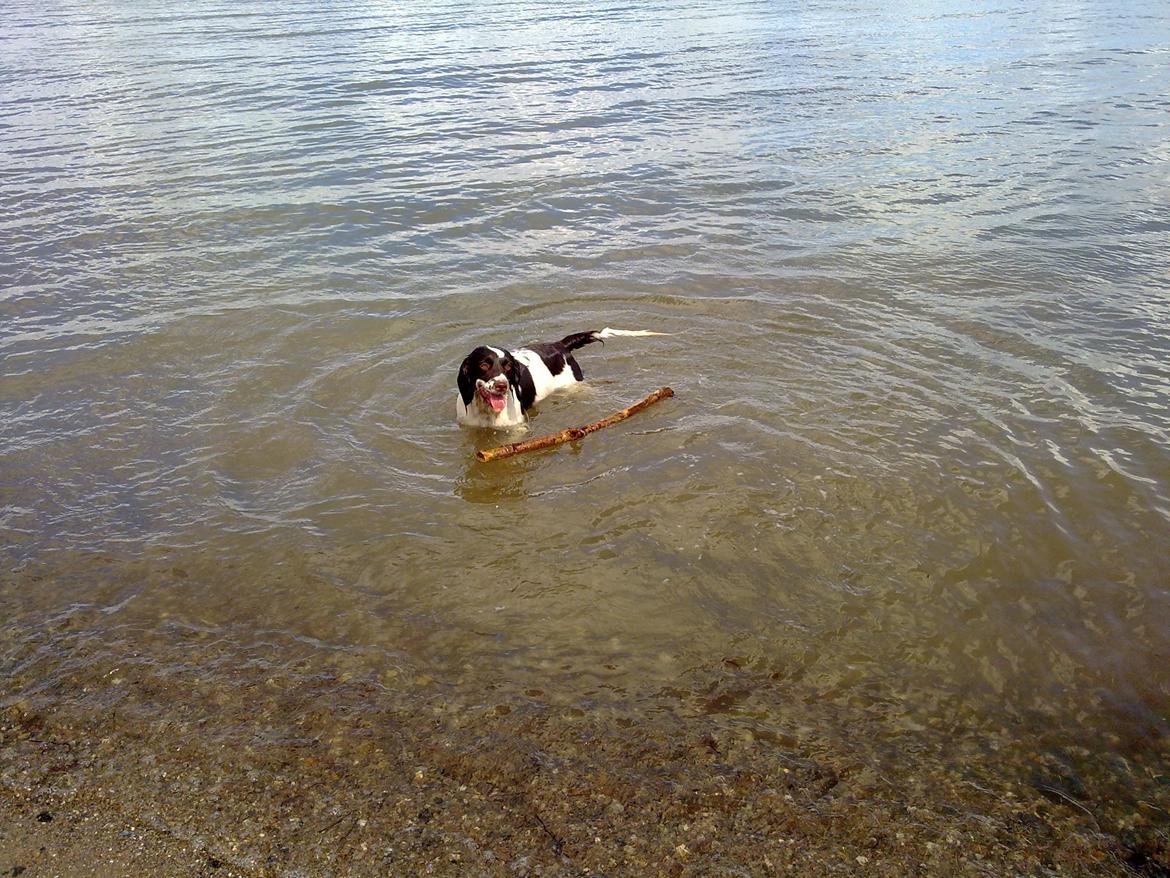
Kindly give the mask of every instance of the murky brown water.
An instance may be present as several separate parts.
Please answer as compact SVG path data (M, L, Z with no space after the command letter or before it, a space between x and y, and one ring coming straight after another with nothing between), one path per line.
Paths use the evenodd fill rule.
M1170 237L1170 27L1160 5L894 9L878 4L795 7L697 2L683 6L612 5L576 11L540 4L400 8L100 6L74 13L10 7L0 38L0 148L0 526L5 704L46 712L95 710L89 669L135 666L142 679L212 681L227 702L248 705L255 682L273 669L327 713L339 673L400 697L631 718L702 716L791 748L819 739L899 767L944 750L966 765L1030 779L1087 801L1166 803L1165 733L1170 697ZM542 433L596 419L668 383L678 396L573 448L484 465L472 453L495 440L453 426L454 367L476 343L513 345L604 325L658 329L670 337L615 340L582 352L589 387L542 403L532 429ZM266 729L294 725L275 702L261 712ZM165 723L169 699L156 693L143 714Z

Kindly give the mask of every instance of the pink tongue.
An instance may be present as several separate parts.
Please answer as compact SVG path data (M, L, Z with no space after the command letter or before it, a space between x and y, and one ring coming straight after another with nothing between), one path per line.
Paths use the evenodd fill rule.
M494 412L499 413L505 408L506 399L506 395L488 395L487 398L490 405Z

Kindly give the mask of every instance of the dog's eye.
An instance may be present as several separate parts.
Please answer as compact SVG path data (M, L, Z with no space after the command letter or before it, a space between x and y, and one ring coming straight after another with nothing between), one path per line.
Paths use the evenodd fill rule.
M481 362L479 366L480 371L485 373L490 371L490 365L486 362Z
M506 362L503 364L503 368L505 372L510 372L512 367L510 362Z

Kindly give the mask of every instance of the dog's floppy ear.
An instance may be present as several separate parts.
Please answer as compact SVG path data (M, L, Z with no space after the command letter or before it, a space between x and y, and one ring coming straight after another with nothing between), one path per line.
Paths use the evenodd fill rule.
M469 406L475 394L475 380L471 374L471 358L470 356L463 361L458 374L457 383L462 401L465 407Z
M507 354L505 361L505 371L520 403L521 411L525 411L534 404L536 395L535 385L529 370L523 363L515 359L511 354Z

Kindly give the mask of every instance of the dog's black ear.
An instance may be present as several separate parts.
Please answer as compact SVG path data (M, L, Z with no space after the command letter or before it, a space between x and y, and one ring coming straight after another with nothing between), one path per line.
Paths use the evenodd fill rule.
M510 383L514 388L521 407L523 413L534 404L536 396L535 384L528 368L509 354L505 357L504 368Z
M465 407L469 406L475 394L475 379L471 373L471 357L467 357L463 362L458 373L457 382L462 401Z

